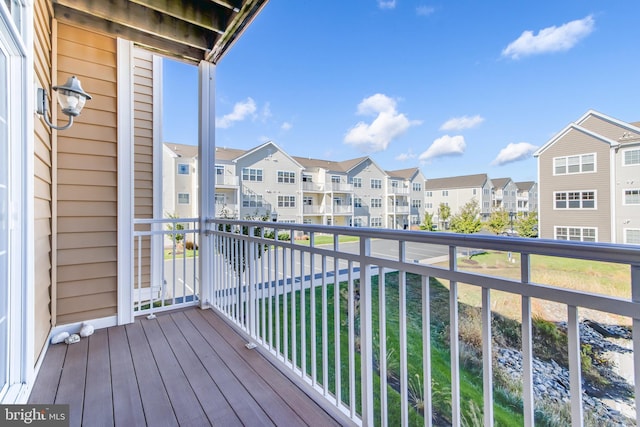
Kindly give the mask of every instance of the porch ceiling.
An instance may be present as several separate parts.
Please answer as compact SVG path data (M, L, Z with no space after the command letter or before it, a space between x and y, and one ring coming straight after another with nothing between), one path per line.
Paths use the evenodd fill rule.
M53 0L54 16L60 21L73 23L122 37L164 54L195 62L203 60L217 63L269 0L185 0L181 1L165 0Z

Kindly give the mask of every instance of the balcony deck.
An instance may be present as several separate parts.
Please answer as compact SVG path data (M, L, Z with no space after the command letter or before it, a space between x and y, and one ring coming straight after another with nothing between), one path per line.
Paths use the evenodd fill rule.
M340 424L255 350L246 349L244 340L213 311L192 308L184 310L165 312L153 320L138 318L135 323L96 331L93 335L73 345L54 345L49 348L28 401L35 404L70 404L70 425L116 425L128 426L151 425L226 425L336 425Z

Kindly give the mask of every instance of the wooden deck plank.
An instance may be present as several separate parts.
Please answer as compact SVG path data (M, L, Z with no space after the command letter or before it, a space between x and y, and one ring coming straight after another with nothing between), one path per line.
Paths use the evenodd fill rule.
M259 426L272 424L268 416L255 400L247 398L248 392L244 384L241 382L229 371L224 362L205 339L202 336L207 334L207 330L198 330L185 315L185 312L180 315L173 315L174 320L208 371L218 387L224 393L224 397L229 403L241 420L244 425L249 426Z
M108 333L105 329L96 331L88 339L88 350L86 380L85 392L83 410L83 418L85 425L89 423L96 426L114 426L113 411L113 407L111 383L111 373L109 355Z
M46 355L39 372L28 400L29 404L52 403L55 401L56 394L62 371L67 349L67 345L63 343L62 344L52 345L48 347Z
M307 396L304 392L278 371L274 369L273 365L256 351L237 351L238 356L244 360L273 388L306 423L313 426L317 426L338 425L328 414ZM244 348L245 341L238 334L225 324L221 318L211 310L208 310L199 312L230 345L234 348Z
M210 423L199 404L197 398L168 343L166 338L159 326L157 319L149 320L144 318L139 321L143 328L157 364L160 373L177 419L180 426L189 426L200 427Z
M113 327L108 329L108 334L109 354L111 366L111 383L114 391L113 398L113 414L115 426L139 426L146 425L141 398L128 341L124 327Z
M171 403L167 394L157 366L143 330L140 322L130 324L125 326L137 380L139 387L144 412L147 425L152 426L179 426L171 405Z
M238 354L235 349L228 346L223 346L218 344L224 339L214 328L209 328L207 334L203 337L209 341L214 349L221 357L237 378L244 384L252 384L247 390L252 397L256 400L269 416L276 425L304 425L303 420L287 404L279 394L279 391L274 390L259 376L253 370ZM189 311L187 315L198 329L202 328L207 329L208 320L204 317L203 312ZM253 351L247 349L242 345L242 349L246 351Z
M68 345L66 358L64 362L63 369L54 403L59 404L69 404L69 426L82 426L82 421L84 398L84 392L86 373L88 346L88 339L83 339L77 343Z
M186 340L182 332L177 326L173 319L174 315L164 315L158 317L158 323L167 339L200 404L210 422L215 425L236 426L242 426L242 423L231 407L192 347L191 343ZM183 313L176 313L175 316L183 316Z

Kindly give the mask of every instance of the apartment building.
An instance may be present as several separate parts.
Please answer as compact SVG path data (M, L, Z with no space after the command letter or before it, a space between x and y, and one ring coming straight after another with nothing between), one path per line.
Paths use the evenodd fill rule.
M392 228L405 228L419 225L423 220L425 212L425 197L424 188L425 178L418 167L392 171L387 171L391 186L391 191L388 193L391 198L391 203L394 208L393 212L390 212L391 222L396 226Z
M628 123L590 109L576 121L568 125L552 138L534 154L538 161L539 187L539 228L541 237L555 239L640 244L640 122Z
M492 205L493 209L503 209L508 212L517 212L517 198L518 188L515 182L510 178L491 178L492 186Z
M449 207L451 215L455 215L464 205L473 199L477 200L483 219L488 218L491 212L492 200L492 183L487 174L475 174L473 175L428 179L425 181L425 210L433 215L434 224L441 228L448 228L446 220L442 220L439 208L442 202Z
M198 166L198 147L196 146L179 144L163 143L162 161L162 211L164 217L176 216L182 218L192 218L198 216L198 178L197 174Z
M532 181L523 181L521 182L516 182L517 190L517 213L526 215L530 212L537 212L538 208L538 186L536 182Z

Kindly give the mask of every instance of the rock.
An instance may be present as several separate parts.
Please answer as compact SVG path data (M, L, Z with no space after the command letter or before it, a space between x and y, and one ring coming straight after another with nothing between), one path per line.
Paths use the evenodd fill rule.
M93 334L94 332L94 328L92 325L85 322L86 323L83 323L81 328L79 334L82 337L87 337Z
M64 341L66 344L71 345L69 344L74 344L80 341L80 336L77 334L71 334L73 335L69 335Z
M65 342L65 339L69 337L70 334L67 332L60 332L51 338L51 344L56 344L60 343Z

